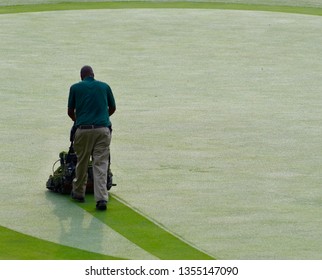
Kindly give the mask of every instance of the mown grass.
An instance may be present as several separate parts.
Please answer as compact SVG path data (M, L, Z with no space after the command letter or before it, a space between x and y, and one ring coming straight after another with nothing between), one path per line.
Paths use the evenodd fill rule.
M87 251L74 248L39 239L31 236L14 231L4 227L0 226L0 259L3 260L116 260L121 258L115 258L115 257Z
M250 123L254 126L258 125L258 127L254 127L258 129L259 133L255 134L255 137L252 137L251 133L251 128L247 126L243 126L245 123L241 122L238 118L238 114L235 113L241 113L241 116L244 116L245 113L246 124L248 120L248 116L238 102L243 101L243 100L238 99L239 96L233 96L236 103L234 111L232 110L230 119L230 116L222 115L223 119L221 119L220 126L215 127L219 132L222 130L222 134L217 134L213 139L217 139L216 143L216 154L220 156L223 153L219 149L220 144L223 146L222 151L226 152L229 151L229 148L233 149L231 159L225 158L225 153L222 158L219 159L224 163L227 163L222 165L223 167L220 174L217 172L216 180L217 186L225 186L225 182L228 182L226 190L224 187L219 192L223 193L229 189L229 181L232 185L238 186L239 189L242 189L241 185L245 186L254 184L255 188L249 187L246 191L248 190L252 192L248 192L255 197L265 197L265 194L269 199L286 196L285 200L277 204L273 210L269 211L267 209L263 210L263 213L256 212L259 217L262 219L267 213L271 212L272 218L269 215L268 219L271 218L268 224L263 221L264 227L266 224L271 225L269 223L275 226L277 217L282 217L290 208L288 204L283 202L288 202L286 198L292 201L298 199L301 203L297 203L297 208L302 204L303 207L312 203L307 190L303 192L303 185L307 184L307 180L303 184L298 181L288 185L288 189L284 187L287 184L282 181L291 178L298 174L295 172L292 173L292 167L289 171L289 164L291 162L289 159L291 158L292 162L299 163L294 170L308 170L308 172L311 172L311 165L308 167L305 165L305 162L301 165L301 160L306 159L308 154L303 155L298 153L296 154L296 150L292 151L292 157L288 157L288 152L290 149L285 145L286 148L286 153L283 153L282 148L278 150L279 147L283 147L284 144L280 144L282 139L286 135L287 140L294 138L296 140L305 147L303 143L305 137L298 134L298 130L293 127L294 123L293 120L287 116L293 116L292 108L286 105L294 105L294 100L297 100L296 98L300 98L294 95L294 92L292 92L292 100L290 102L287 97L291 96L290 92L285 98L277 97L275 101L274 96L266 100L272 105L270 109L265 102L265 98L258 96L253 99L258 101L257 107L264 108L264 115L267 108L267 119L263 118L263 112L260 112L260 110L255 110L255 104L253 108L250 102L246 104L246 102L241 104L248 105L248 107L256 113L255 116ZM256 11L274 11L275 12L299 13L299 14L321 15L321 9L316 8L302 8L302 7L281 7L282 6L274 7L274 6L263 6L263 5L223 4L223 3L187 3L187 2L176 2L176 3L111 2L111 3L62 3L62 4L28 5L28 6L3 7L3 8L0 8L0 13L23 13L23 12L59 11L59 10L84 10L84 9L136 9L136 8L145 9L145 8L231 9L231 10L256 10ZM42 250L44 247L47 253L47 258L61 259L60 258L73 259L73 258L85 258L95 259L97 256L98 258L104 258L103 256L99 255L92 256L90 252L85 253L84 251L80 255L77 249L73 249L75 252L71 252L66 248L54 243L47 244L47 242L43 242L28 236L9 231L7 229L2 230L1 240L5 241L1 248L1 252L3 252L2 258L10 259L20 258L19 259L27 258L27 259L47 259ZM229 237L226 233L236 233L236 228L232 230L231 224L229 224L229 221L238 221L238 219L244 219L248 217L247 215L254 215L255 211L253 208L252 211L247 212L249 210L246 204L240 203L241 210L237 214L236 209L231 209L232 212L230 216L229 213L221 219L220 214L222 214L220 207L221 202L224 204L221 208L229 212L230 209L227 207L226 203L228 200L217 201L217 207L220 211L214 212L220 228L227 226L225 233ZM151 243L151 240L144 245L144 240L140 238L144 237L145 232L136 232L134 236L131 236L131 232L137 225L133 225L130 224L125 229L122 228L123 225L117 221L123 220L123 216L127 215L121 211L113 214L118 214L113 216L119 220L109 220L109 217L102 216L98 218L107 223L110 227L113 227L116 231L121 232L125 230L125 233L122 234L128 235L133 242L144 247L144 246L150 247L156 246ZM300 121L306 120L305 118L306 108L302 106L301 100L298 100L298 107L295 107L301 109L294 114L299 122L295 121L296 124L298 124L299 130L310 128L310 125L301 124ZM181 168L178 168L178 172L175 169L180 166L181 162L172 165L167 159L166 164L161 165L162 169L162 176L164 176L165 171L171 172L170 175L177 175ZM263 180L255 180L257 177L255 175L261 175L261 173L256 174L255 171L251 171L257 162L257 166L259 162L259 168L256 166L257 170L262 171L264 175L263 176L266 181L264 181L268 187L267 190L260 193L265 187L257 186L256 183L263 183ZM201 165L196 167L194 166L189 169L189 174L198 174L198 172L205 172ZM237 163L234 167L235 159L238 158L236 155L242 151L249 150L251 152L246 156L243 153L240 159L241 164L239 166ZM251 232L253 240L256 241L256 236L258 240L257 240L258 244L262 244L262 232L257 234L253 232ZM280 236L275 239L271 237L271 227L268 227L266 232L272 240L271 241L270 244L272 244L277 240L280 241L281 239ZM279 114L278 107L280 104L285 105L283 108L284 115L282 115L282 119L279 118ZM231 100L227 100L227 105L224 100L223 100L227 113L231 107ZM209 193L213 194L214 191L213 181L209 183ZM263 143L260 143L264 138L261 138L261 136L267 136L266 142L269 143L268 148ZM246 226L250 224L244 223L245 228L237 228L238 230L242 231L244 235L247 230ZM291 240L286 228L283 228L285 233L285 240ZM283 187L278 190L279 195L275 195L276 186L283 185ZM301 189L304 198L299 195L299 192L296 192L296 185L298 189ZM286 167L279 172L274 170L279 166ZM306 100L311 100L312 95L309 95L310 91L307 92L306 94L308 97ZM232 237L231 240L241 243L238 238L241 236L237 236L237 239ZM269 131L281 133L276 135L276 138L274 134L269 135ZM235 252L234 256L238 256L242 250L240 248L237 248L240 252ZM160 257L167 257L166 252L161 252ZM300 217L300 220L307 220L310 221L311 216L308 219L306 217ZM177 133L177 127L173 128L173 134L176 133L181 135L181 133ZM124 137L126 143L134 140ZM157 252L159 248L153 248L155 254L159 254L160 252ZM265 125L265 133L260 124L261 122ZM262 247L258 248L257 252L252 252L253 255L257 253L262 249ZM223 237L218 241L217 248L219 243L223 243ZM273 170L270 172L267 171L266 165ZM173 182L169 182L171 176L168 176L168 182L170 186ZM290 228L295 229L297 224L291 225ZM126 176L123 177L129 176L128 170L124 171ZM199 132L202 129L199 126L195 126L195 129L199 129ZM311 146L306 149L311 152L313 149ZM269 110L276 114L269 118L271 113ZM277 85L283 78L275 81ZM218 125L218 115L216 116L216 124ZM271 144L270 140L276 140L273 143L275 146ZM262 77L260 73L257 73L259 79ZM141 133L148 136L150 132ZM199 204L197 210L203 209ZM181 199L182 195L181 191L178 196ZM200 140L202 145L206 140ZM116 166L122 165L116 161ZM235 201L240 202L240 196ZM202 201L203 205L208 201L204 200ZM207 233L213 237L213 232ZM151 141L152 147L156 143ZM213 179L210 175L206 179ZM289 216L286 217L285 220L289 221ZM300 117L298 112L303 113L303 119L301 113ZM282 151L282 153L278 154L277 150ZM209 218L212 214L209 209ZM308 178L303 176L302 180L307 179ZM316 166L315 162L309 163ZM235 169L230 173L230 168ZM297 197L290 194L296 193ZM236 124L235 128L233 127L234 121ZM242 140L238 146L238 140ZM128 154L125 157L128 162ZM147 178L143 178L146 184ZM217 136L223 135L222 139ZM311 143L312 141L308 141L304 143ZM115 209L118 209L119 207L117 204ZM212 109L209 108L209 112L212 112ZM196 121L195 124L199 124L199 121ZM173 115L178 114L178 110ZM149 111L147 111L147 116L149 116ZM313 126L312 133L314 133L314 127ZM238 137L242 138L244 136L244 139L238 139ZM228 138L228 142L223 141ZM304 157L299 160L299 156ZM276 159L280 161L280 166ZM241 192L236 190L236 194ZM249 207L254 207L251 203ZM206 232L202 232L202 237ZM49 129L46 127L47 134ZM200 177L205 178L204 174ZM200 135L209 135L205 133ZM184 176L187 176L187 173L184 173ZM303 238L300 243L303 244ZM272 74L273 80L275 76ZM208 149L209 147L207 144L206 148ZM129 217L136 216L132 213L132 216ZM238 214L246 214L238 216ZM105 258L109 258L109 256L105 256ZM144 175L150 178L151 176ZM205 198L200 195L200 198ZM282 209L277 208L282 206ZM84 209L90 212L89 209ZM306 213L304 210L301 213ZM179 141L176 139L175 143ZM55 149L56 147L49 147ZM308 198L305 200L307 194ZM286 210L283 212L285 206ZM227 63L228 59L224 62ZM120 143L117 144L121 147ZM240 179L243 178L244 182ZM246 213L241 212L244 210ZM288 73L286 71L282 73ZM271 89L269 91L271 95ZM50 136L54 138L54 135ZM201 155L202 151L199 151ZM216 163L218 165L219 160ZM142 174L138 173L142 177ZM151 182L151 186L154 182ZM246 198L252 198L252 196ZM231 205L235 205L232 202ZM284 224L290 224L289 222ZM278 230L279 234L281 230ZM181 201L178 199L177 202ZM85 208L88 206L84 205ZM279 93L276 88L277 93ZM217 104L219 103L217 99ZM198 182L198 187L200 187ZM297 231L292 231L292 233ZM264 80L267 82L267 79ZM127 100L128 103L130 100ZM27 111L29 108L26 108ZM189 148L189 145L186 146ZM244 148L241 146L244 145ZM262 161L259 160L262 158ZM256 208L258 205L255 205ZM297 246L299 245L294 243Z
M308 7L282 6L260 5L227 3L205 2L151 2L131 1L129 2L92 2L88 3L84 2L77 2L53 4L38 4L22 5L6 6L0 7L0 14L17 13L35 12L52 11L73 10L98 9L152 9L205 9L220 9L239 10L262 11L292 13L314 15L322 16L322 8Z

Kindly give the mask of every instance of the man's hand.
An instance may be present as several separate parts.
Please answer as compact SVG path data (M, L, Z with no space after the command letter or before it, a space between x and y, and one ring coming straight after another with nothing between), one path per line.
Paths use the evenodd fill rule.
M76 124L74 123L71 129L70 134L70 142L74 142L76 130L77 130Z

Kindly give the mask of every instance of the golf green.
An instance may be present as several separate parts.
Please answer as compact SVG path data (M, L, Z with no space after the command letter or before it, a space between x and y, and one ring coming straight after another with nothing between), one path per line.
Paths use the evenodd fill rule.
M83 258L152 259L321 259L321 201L320 184L321 154L320 105L322 101L319 56L322 46L319 34L322 24L321 11L311 3L309 8L296 7L262 6L268 3L247 1L234 5L227 3L134 3L72 3L50 5L48 0L44 5L0 7L1 106L1 173L0 238L7 240L6 247L20 240L23 253L7 254L2 249L0 258L26 259L32 245L36 251L30 253L30 259L43 258L37 248L48 245L49 259ZM117 112L113 117L112 168L117 186L111 190L112 198L107 213L95 212L91 195L84 205L73 203L69 198L45 191L45 183L59 152L68 148L70 123L66 113L68 87L78 80L79 68L85 64L92 64L97 79L107 81L113 89L117 103ZM286 11L290 13L275 13L271 11Z

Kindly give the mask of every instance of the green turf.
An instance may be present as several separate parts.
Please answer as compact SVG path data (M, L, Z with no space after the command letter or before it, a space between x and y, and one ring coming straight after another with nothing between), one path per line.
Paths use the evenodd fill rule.
M111 197L108 206L108 213L98 211L92 206L95 205L93 196L88 195L86 198L86 202L78 205L90 213L95 217L125 237L129 240L153 255L160 259L176 260L209 260L214 258L188 244L184 241L161 227L157 225L157 223L148 219L123 203L118 199Z
M136 244L160 259L204 259L214 259L198 250L172 234L163 229L159 226L113 197L110 200L108 213L104 212L96 211L93 205L95 205L92 195L87 195L85 204L79 204L81 207L132 242ZM27 259L34 260L90 260L106 260L121 259L114 257L82 250L43 240L5 228L0 226L0 259L5 260L23 260Z
M89 230L82 223L83 211L74 209L72 205L62 205L55 198L54 218L50 213L52 205L44 203L42 190L52 163L61 149L65 148L69 125L65 115L67 85L76 80L80 61L86 60L94 63L99 77L109 77L118 99L118 115L114 117L115 131L112 150L115 177L119 185L113 192L162 225L161 234L174 245L186 247L174 236L168 235L166 228L215 256L222 258L298 258L309 259L321 257L320 162L320 78L321 68L318 60L321 43L319 33L321 26L320 18L286 14L228 11L210 9L196 10L136 10L125 9L121 11L91 11L6 15L1 16L1 26L6 32L1 35L3 85L1 111L5 121L1 122L1 161L2 167L1 184L9 188L2 188L1 224L38 237L52 238L45 226L54 225L68 213L76 217L72 232ZM156 227L150 221L113 200L110 209L115 218L127 220L122 213L128 210L135 219L142 220L150 232L138 232L131 237L131 228L93 211L93 206L85 205L87 216L100 218L104 229L105 224L143 248L162 258L167 258L159 243L155 244L154 239L140 240L143 235L154 235ZM320 15L321 9L306 8L192 3L166 3L163 7L211 8L277 11ZM75 9L127 8L124 3L79 5L71 4L3 8L1 13ZM15 213L12 202L18 199L10 193L12 189L25 194L16 201L25 207L23 212ZM89 44L96 34L105 34L107 29L110 35L100 47ZM158 3L127 3L129 8L158 8ZM189 247L187 255L169 254L169 259L195 255ZM202 95L202 100L186 93L187 88L192 92ZM69 242L67 233L61 233L61 241ZM73 41L82 43L83 49L74 47ZM93 244L98 250L101 241L98 237ZM31 228L33 214L37 218ZM80 21L84 29L79 32ZM34 201L40 204L35 210Z
M71 10L96 9L134 9L143 8L147 9L151 8L156 9L172 8L187 9L219 9L242 10L263 11L280 12L304 14L315 15L322 15L322 8L310 7L286 6L275 6L267 5L245 4L227 3L205 2L148 2L150 1L142 2L131 1L129 2L91 2L87 3L81 2L77 2L53 4L35 4L27 5L5 6L0 7L0 14L13 13L36 12L50 11Z
M114 260L121 259L114 257L87 251L81 250L74 248L57 244L43 240L24 234L14 231L4 227L0 226L0 260Z

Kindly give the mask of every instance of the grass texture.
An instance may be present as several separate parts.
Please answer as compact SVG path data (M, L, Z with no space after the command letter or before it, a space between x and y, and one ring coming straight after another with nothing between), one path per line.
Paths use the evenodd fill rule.
M254 4L240 3L205 2L191 2L187 1L181 2L161 2L139 1L119 2L72 2L48 4L32 4L26 5L0 6L0 13L14 13L37 12L51 11L95 9L147 9L151 8L156 9L167 9L171 8L182 9L218 9L241 10L263 11L278 12L293 13L315 15L322 16L322 8L316 7L283 6L277 6L258 4Z
M1 103L1 167L2 200L0 221L2 237L7 240L5 252L12 246L14 255L2 253L1 258L18 258L15 240L27 240L20 258L41 258L41 250L30 251L30 247L49 246L48 258L58 258L56 252L73 248L85 259L98 257L139 259L170 258L273 259L321 259L321 202L320 187L321 153L320 108L322 103L320 74L322 67L318 59L322 44L319 34L322 24L321 18L309 15L320 15L320 8L290 7L219 3L132 3L67 3L61 4L0 7L2 31L0 41L2 82ZM78 79L78 71L83 64L92 64L98 79L107 80L114 90L119 110L113 118L112 168L118 185L112 192L119 199L112 199L107 215L95 212L91 198L81 207L62 197L46 194L44 186L52 165L61 150L67 149L70 124L66 115L68 86ZM75 258L70 251L65 258Z
M81 250L58 244L49 242L27 235L14 231L8 229L0 226L0 238L1 242L0 247L0 259L3 260L73 260L114 260L119 259L113 257Z

